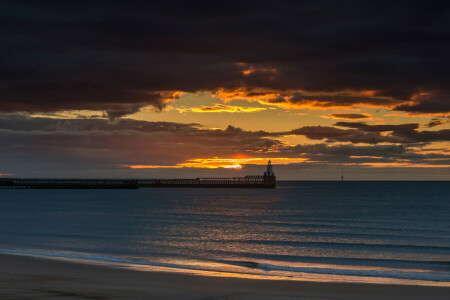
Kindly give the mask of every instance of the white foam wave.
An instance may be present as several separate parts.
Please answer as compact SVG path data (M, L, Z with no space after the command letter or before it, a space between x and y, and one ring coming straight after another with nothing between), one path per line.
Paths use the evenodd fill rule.
M367 269L363 270L341 269L333 268L298 267L282 266L264 263L264 264L255 263L256 268L267 271L293 272L300 273L349 276L368 277L387 278L411 280L424 281L429 281L450 282L450 272L413 272L385 270L371 270ZM142 265L178 269L212 271L219 271L214 269L202 268L191 265L142 261L106 256L55 252L24 250L0 249L0 253L27 255L84 260L124 264Z
M61 258L74 259L78 259L92 261L106 262L124 264L142 265L149 266L162 267L180 269L196 269L191 266L178 264L152 262L132 260L114 257L83 254L66 253L58 252L30 251L32 250L20 250L0 249L0 253L15 254L28 255L50 257Z
M358 270L346 269L326 268L304 267L295 267L281 266L269 264L259 264L258 268L269 271L283 271L303 273L316 274L341 275L348 276L371 277L386 278L403 279L410 280L431 281L450 282L450 272L421 272L382 270Z

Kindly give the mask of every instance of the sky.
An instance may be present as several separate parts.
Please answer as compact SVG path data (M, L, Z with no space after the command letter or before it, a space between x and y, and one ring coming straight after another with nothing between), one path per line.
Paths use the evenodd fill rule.
M338 180L343 172L347 180L450 180L450 3L446 1L170 1L16 1L0 1L0 176L35 177L135 177L186 178L261 175L270 158L279 180Z

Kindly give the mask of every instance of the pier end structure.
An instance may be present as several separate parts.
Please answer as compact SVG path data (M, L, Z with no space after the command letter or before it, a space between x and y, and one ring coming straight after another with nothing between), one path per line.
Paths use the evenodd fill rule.
M269 188L275 188L276 186L276 177L273 171L272 165L270 159L268 162L267 168L264 174L263 179L264 183L264 187Z

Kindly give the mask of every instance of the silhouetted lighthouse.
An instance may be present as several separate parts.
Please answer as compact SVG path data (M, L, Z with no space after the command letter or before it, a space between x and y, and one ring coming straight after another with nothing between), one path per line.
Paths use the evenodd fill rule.
M273 171L271 162L269 159L268 163L267 168L264 174L264 186L270 188L272 188L276 186L276 177Z

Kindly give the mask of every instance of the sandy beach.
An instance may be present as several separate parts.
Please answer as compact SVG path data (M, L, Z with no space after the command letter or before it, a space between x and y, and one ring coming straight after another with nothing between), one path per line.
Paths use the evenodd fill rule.
M25 256L1 254L0 259L0 299L154 299L397 299L428 299L448 299L450 292L450 288L394 285L325 283L249 279L199 276L175 273L140 271L50 259Z

